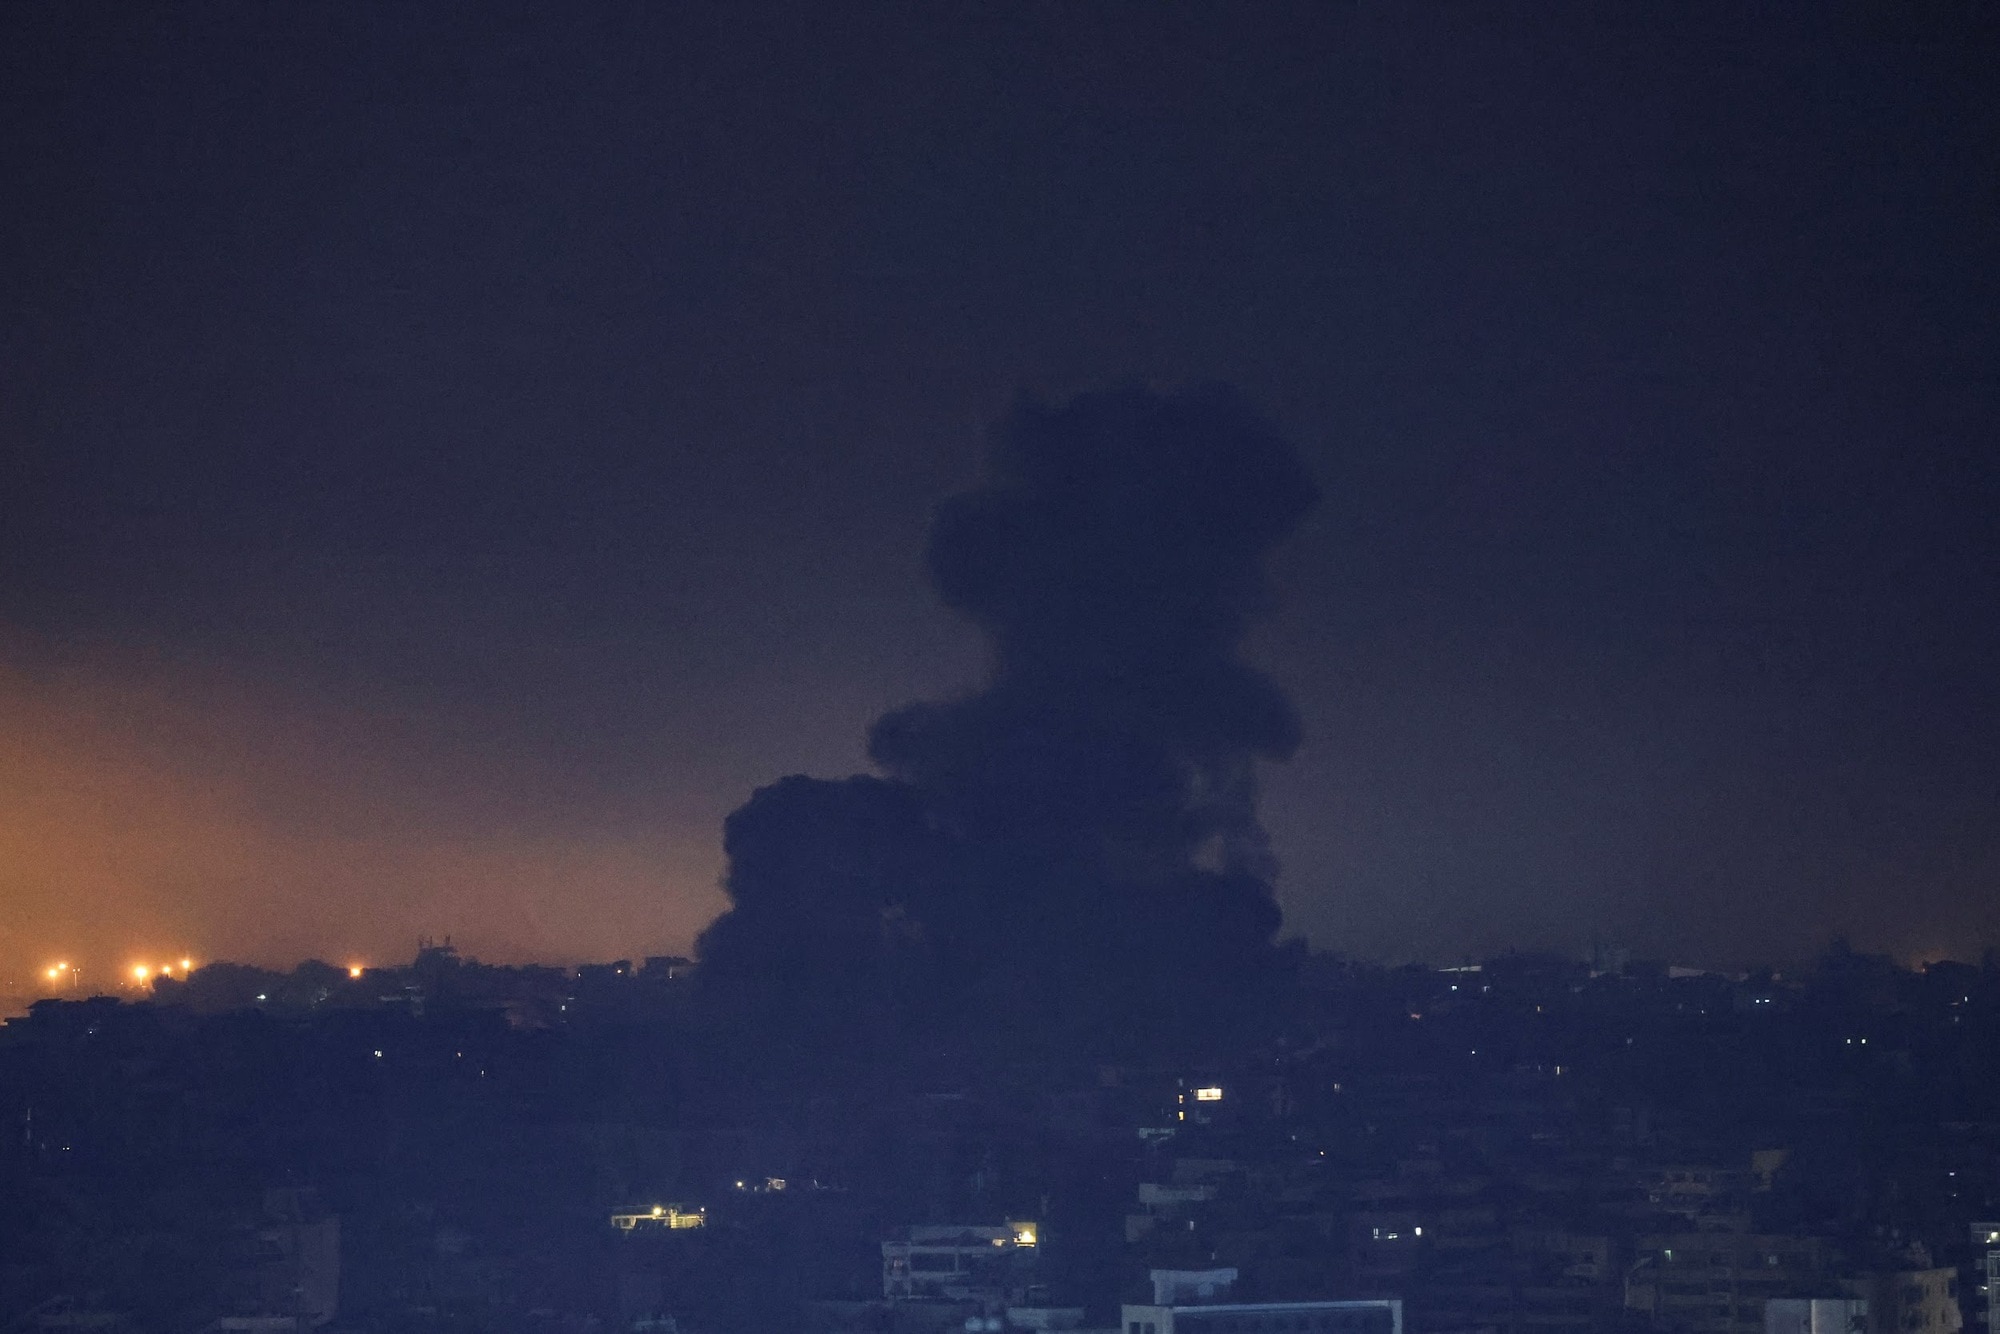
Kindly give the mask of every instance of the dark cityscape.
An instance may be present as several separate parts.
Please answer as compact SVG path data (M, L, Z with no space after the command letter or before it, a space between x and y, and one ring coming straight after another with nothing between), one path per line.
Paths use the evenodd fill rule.
M2000 1334L2000 10L1979 0L1741 4L1189 3L185 4L20 0L0 18L0 1334L1001 1334Z

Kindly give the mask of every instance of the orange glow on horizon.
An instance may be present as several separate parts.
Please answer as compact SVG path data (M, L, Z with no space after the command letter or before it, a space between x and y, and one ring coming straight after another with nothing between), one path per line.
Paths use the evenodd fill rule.
M348 974L351 979L358 979L362 977L364 970L362 965L357 964L348 966Z
M719 828L735 797L705 791L642 830L606 823L591 804L550 793L538 764L495 765L483 733L446 718L417 727L370 701L337 701L289 676L229 671L177 654L0 629L0 915L0 936L13 942L19 988L134 990L136 963L182 978L181 956L157 951L197 940L216 959L287 971L306 959L368 955L392 959L420 932L459 925L480 958L500 964L678 952L723 906ZM74 952L91 963L52 982L44 970ZM591 912L571 911L578 884L590 884Z

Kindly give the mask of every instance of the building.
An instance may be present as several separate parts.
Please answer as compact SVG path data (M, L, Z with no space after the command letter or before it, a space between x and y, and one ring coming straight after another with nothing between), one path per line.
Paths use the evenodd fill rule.
M1853 1295L1867 1302L1867 1334L1956 1334L1965 1324L1959 1304L1959 1271L1950 1267L1926 1267L1875 1272L1848 1281L1845 1285Z
M704 1207L669 1203L646 1206L633 1206L615 1211L610 1215L611 1225L623 1231L660 1229L669 1230L683 1230L703 1227L706 1223L706 1211Z
M1138 1188L1138 1200L1141 1212L1125 1216L1125 1238L1128 1243L1135 1243L1167 1221L1182 1219L1194 1206L1214 1201L1218 1189L1214 1183L1173 1183L1141 1182Z
M1120 1326L1124 1334L1402 1334L1402 1303L1398 1300L1310 1301L1246 1303L1228 1300L1239 1273L1234 1267L1199 1271L1152 1270L1153 1302L1149 1305L1123 1305Z
M1020 1220L998 1225L914 1226L882 1244L884 1297L893 1301L916 1300L974 1301L995 1307L1025 1304L1032 1284L1040 1230L1035 1222Z
M1597 1284L1611 1282L1618 1274L1618 1246L1609 1234L1578 1232L1563 1228L1529 1226L1512 1229L1509 1246L1514 1254L1541 1262L1553 1271L1552 1275L1563 1280Z
M1766 1302L1764 1334L1865 1334L1868 1330L1868 1304L1863 1298L1775 1298Z
M1218 1302L1226 1299L1239 1277L1239 1270L1233 1267L1202 1270L1152 1269L1149 1273L1155 1306L1189 1305Z
M1657 1169L1645 1184L1649 1202L1662 1210L1692 1218L1749 1193L1760 1179L1754 1171L1702 1164L1673 1164Z
M1402 1334L1402 1303L1397 1299L1372 1300L1194 1304L1190 1305L1126 1305L1121 1308L1121 1328L1125 1334Z
M323 1209L312 1190L287 1188L266 1190L260 1219L239 1229L227 1249L223 1320L254 1322L237 1328L309 1330L330 1322L338 1311L341 1266L339 1218Z
M31 1331L35 1334L134 1334L136 1327L128 1313L109 1310L73 1296L61 1296L46 1301L14 1319L7 1328L11 1330Z
M2000 1220L1975 1221L1971 1224L1972 1266L1975 1286L1974 1301L1969 1303L1971 1321L1985 1325L1986 1334L2000 1334L2000 1289Z
M1637 1259L1625 1280L1625 1308L1649 1316L1655 1327L1685 1331L1689 1334L1762 1334L1765 1328L1765 1304L1772 1299L1826 1288L1821 1242L1813 1238L1714 1231L1641 1236L1637 1246Z

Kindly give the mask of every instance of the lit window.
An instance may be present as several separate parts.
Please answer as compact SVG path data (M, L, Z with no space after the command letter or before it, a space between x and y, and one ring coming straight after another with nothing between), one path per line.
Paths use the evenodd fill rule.
M1223 1099L1223 1089L1217 1085L1194 1089L1195 1099L1199 1102L1217 1102Z

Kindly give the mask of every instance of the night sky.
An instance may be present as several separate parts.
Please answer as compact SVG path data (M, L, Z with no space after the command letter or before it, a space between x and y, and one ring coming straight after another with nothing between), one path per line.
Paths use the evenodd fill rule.
M1801 959L1837 933L1905 957L1971 956L2000 939L2000 538L2000 118L1993 9L1975 4L470 5L145 5L17 0L0 23L0 975L79 958L105 973L141 957L399 959L427 932L488 958L570 960L681 951L719 910L722 817L781 775L865 772L870 722L897 707L978 687L984 643L927 585L923 549L933 507L978 482L988 434L1023 394L1055 403L1102 386L1226 381L1297 446L1323 497L1271 564L1276 600L1248 655L1292 696L1304 742L1262 781L1287 930L1360 958L1451 960L1495 948L1609 945L1700 964Z

